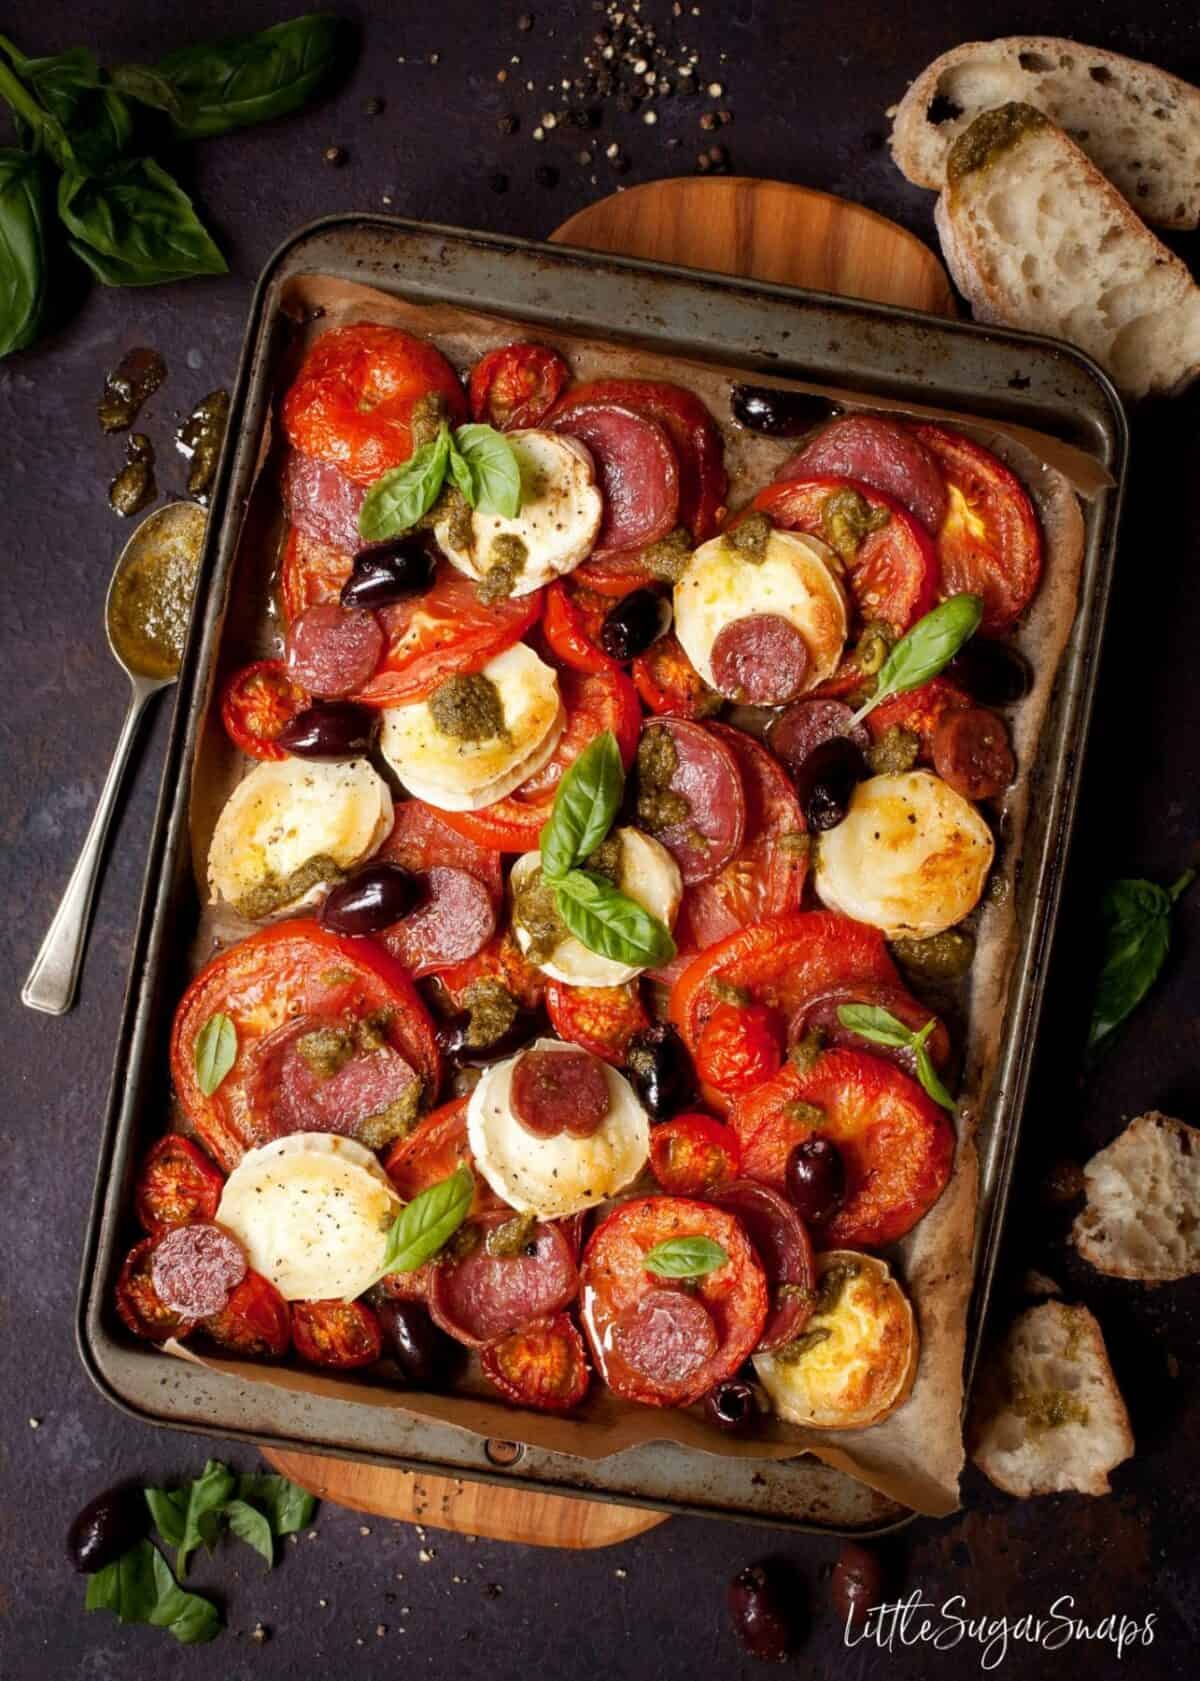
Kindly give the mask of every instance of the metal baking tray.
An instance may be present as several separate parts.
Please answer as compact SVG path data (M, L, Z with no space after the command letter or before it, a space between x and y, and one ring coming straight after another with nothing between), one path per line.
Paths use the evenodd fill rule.
M77 1328L80 1353L90 1377L111 1401L147 1422L423 1471L678 1512L845 1533L874 1533L906 1520L909 1510L809 1456L781 1462L728 1459L658 1442L595 1461L528 1448L505 1452L469 1433L386 1409L240 1382L132 1344L110 1310L114 1278L131 1240L131 1175L146 1144L161 1131L169 1089L166 1050L172 1011L187 979L186 952L199 913L187 837L190 772L215 672L230 574L272 391L271 374L288 333L279 305L289 277L318 274L368 285L418 303L445 303L539 327L742 368L748 373L800 379L1037 427L1087 450L1107 468L1115 483L1085 506L1087 536L1077 616L1065 651L1037 759L1017 900L1019 945L996 1072L979 1133L981 1181L967 1375L974 1365L1009 1184L1075 805L1109 591L1127 448L1124 414L1108 380L1085 358L1062 344L825 295L381 216L322 219L297 233L269 262L257 286L249 317L163 774L83 1258Z

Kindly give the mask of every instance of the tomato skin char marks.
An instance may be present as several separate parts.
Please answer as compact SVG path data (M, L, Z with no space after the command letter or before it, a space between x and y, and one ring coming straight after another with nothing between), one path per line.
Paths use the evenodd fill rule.
M223 691L221 703L222 724L233 744L248 755L261 761L283 761L288 755L274 740L289 722L309 703L307 693L289 676L283 661L270 659L254 662L234 674Z
M292 1340L297 1355L307 1363L338 1369L355 1369L374 1364L382 1356L382 1332L377 1317L365 1303L356 1301L348 1302L336 1300L300 1301L292 1304Z
M636 981L613 987L573 987L551 979L546 984L546 1005L552 1027L559 1038L571 1042L616 1067L624 1066L631 1039L649 1027L650 1020L641 999Z
M586 1244L581 1271L583 1318L593 1360L611 1388L622 1398L656 1406L689 1405L735 1371L758 1343L768 1308L766 1277L737 1218L707 1203L662 1195L625 1202L605 1219ZM674 1382L664 1381L660 1369L656 1382L633 1368L614 1343L618 1323L629 1327L636 1320L640 1300L652 1292L683 1293L685 1301L701 1304L715 1330L715 1351ZM729 1260L692 1282L693 1290L687 1292L645 1269L645 1254L667 1240L701 1235L721 1245Z
M545 1411L568 1411L584 1400L589 1382L589 1369L582 1335L568 1315L561 1312L487 1345L481 1352L481 1367L486 1378L512 1403Z
M631 671L639 696L650 712L657 714L669 713L687 719L703 719L721 707L722 700L704 681L693 665L673 632L669 632L634 660Z
M208 1156L190 1140L176 1134L168 1134L156 1142L147 1153L139 1173L135 1197L136 1212L140 1223L151 1236L157 1236L173 1227L197 1220L212 1220L216 1214L225 1178Z
M566 361L556 352L539 344L519 342L487 352L472 369L469 386L471 416L474 421L486 423L502 431L539 427L555 405L571 376Z
M291 1342L291 1317L288 1305L273 1284L260 1274L251 1270L233 1290L224 1308L201 1322L199 1330L222 1351L243 1358L263 1359L280 1357L287 1352Z

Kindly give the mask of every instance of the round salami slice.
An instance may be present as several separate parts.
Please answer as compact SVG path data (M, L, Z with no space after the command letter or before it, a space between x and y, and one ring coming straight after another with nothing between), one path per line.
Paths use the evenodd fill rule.
M743 1178L719 1194L719 1203L738 1217L766 1273L771 1304L757 1347L758 1351L774 1350L798 1335L812 1314L815 1295L816 1271L812 1247L806 1227L790 1203L780 1193L767 1186Z
M676 455L667 432L658 423L616 403L576 404L548 423L550 428L580 440L591 451L604 501L604 516L590 560L599 560L616 553L639 549L664 537L676 526L679 507L679 471Z
M330 1132L355 1137L375 1148L388 1140L379 1129L388 1110L405 1099L418 1074L389 1041L370 1049L340 1022L302 1015L282 1025L253 1048L254 1068L250 1077L257 1106L269 1117L270 1137L306 1131Z
M967 799L980 800L999 796L1013 782L1016 772L1016 763L1004 722L998 715L984 708L972 708L948 711L937 727L933 737L932 753L935 770L950 787Z
M497 908L502 901L504 884L501 857L497 852L479 845L459 833L443 820L442 814L422 801L410 798L396 804L392 831L376 855L377 860L392 862L414 873L421 873L440 865L466 872L485 884Z
M779 614L764 613L745 616L727 623L715 637L710 655L715 686L722 694L743 704L784 705L802 692L810 664L809 648L798 628Z
M677 860L685 886L710 879L721 871L741 846L745 830L746 803L737 761L727 745L694 721L664 716L646 724L638 754L639 820L653 824L650 831ZM683 801L688 810L676 817L673 809L655 815L654 790ZM662 780L663 767L671 767L668 780ZM670 741L659 740L659 731Z
M223 1310L232 1292L247 1274L247 1261L243 1250L234 1237L215 1224L207 1222L198 1222L173 1229L157 1242L152 1254L151 1274L155 1290L165 1306L187 1318L203 1318Z
M496 931L496 910L489 888L472 874L457 868L434 866L418 877L423 892L413 912L378 936L380 941L417 979L474 957L490 940Z
M920 520L930 533L937 532L947 507L947 493L943 474L934 453L901 424L876 416L854 414L835 418L783 465L776 479L783 481L821 475L852 478L892 496Z
M851 741L863 751L870 745L870 736L862 724L849 729L854 712L845 702L831 698L815 698L794 702L774 719L768 732L768 743L774 753L793 773L797 773L811 753L826 741L848 734Z
M687 1383L716 1353L720 1342L714 1320L704 1303L680 1289L652 1289L624 1310L612 1327L613 1346L630 1369L655 1388L668 1389Z
M521 1054L512 1073L511 1100L514 1113L520 1124L536 1138L551 1138L564 1132L574 1137L590 1137L603 1123L611 1110L608 1081L600 1061L583 1050L545 1050L535 1047Z
M287 635L286 664L289 677L309 694L325 698L345 698L361 687L372 677L384 649L385 638L376 614L360 609L347 609L329 600L309 607L294 621Z
M282 499L287 516L292 525L318 542L350 556L363 546L358 524L360 511L366 494L365 487L357 485L336 466L293 449L288 454L282 474Z
M481 1346L568 1306L577 1294L579 1279L568 1241L556 1224L536 1224L519 1254L508 1256L489 1254L487 1239L498 1227L514 1220L510 1210L482 1216L463 1229L476 1239L474 1247L458 1258L447 1258L435 1267L428 1291L428 1308L440 1328L467 1346Z

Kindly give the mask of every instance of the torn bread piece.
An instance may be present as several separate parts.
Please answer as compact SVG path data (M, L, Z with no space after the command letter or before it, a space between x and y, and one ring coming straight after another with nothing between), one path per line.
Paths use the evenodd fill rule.
M972 1459L996 1486L1019 1498L1065 1490L1097 1495L1109 1492L1108 1472L1132 1455L1134 1444L1127 1412L1110 1366L1100 1326L1087 1308L1048 1301L1022 1311L982 1370L971 1408L969 1442Z
M1078 1252L1102 1274L1154 1284L1176 1280L1200 1273L1200 1130L1156 1111L1134 1119L1116 1139L1093 1157L1083 1168L1087 1202L1075 1221L1071 1237Z

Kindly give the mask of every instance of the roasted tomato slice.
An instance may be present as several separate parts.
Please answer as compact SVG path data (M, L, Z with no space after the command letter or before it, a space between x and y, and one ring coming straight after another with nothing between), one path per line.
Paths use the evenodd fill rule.
M604 1220L586 1244L581 1270L583 1322L595 1364L617 1396L655 1406L689 1405L736 1371L757 1344L766 1318L769 1302L765 1275L738 1219L709 1204L677 1197L653 1196L625 1202ZM703 1236L717 1243L729 1259L710 1272L684 1284L657 1276L645 1268L645 1255L667 1240Z
M785 528L810 534L833 544L846 564L848 580L862 620L887 622L901 635L937 602L939 576L937 554L929 534L899 502L870 486L848 479L821 477L773 484L760 491L752 504ZM860 534L856 545L850 521L838 518L839 498L864 502L873 518L883 523Z
M926 422L912 427L918 437L940 462L948 489L948 508L936 537L943 596L969 591L981 595L985 604L981 629L992 636L1008 629L1027 606L1038 588L1043 564L1043 539L1033 503L1015 475L991 452L959 432Z
M364 1302L335 1300L293 1302L291 1312L292 1339L297 1355L311 1364L341 1369L352 1369L374 1364L382 1355L382 1334L377 1316Z
M551 812L558 781L583 750L601 731L612 730L627 768L633 760L640 730L641 712L636 693L629 679L619 669L588 674L563 668L558 676L567 716L566 726L554 753L545 767L506 798L477 811L444 813L447 824L481 845L503 852L525 852L537 846L540 833Z
M547 588L541 630L555 658L563 664L579 671L592 673L616 669L619 663L605 653L598 644L599 629L612 600L593 591L576 587L562 580L557 580Z
M707 718L722 706L722 697L709 688L695 668L673 632L668 632L632 662L632 676L640 698L651 712L658 714L668 713L694 720Z
M333 464L358 484L369 485L384 473L408 460L412 452L411 417L418 400L434 394L442 399L448 419L455 424L466 418L466 401L459 378L440 351L430 343L389 325L361 323L332 328L316 341L282 403L282 422L290 443L307 454Z
M514 343L486 353L472 370L470 381L470 405L472 418L503 431L538 427L552 409L568 383L570 371L562 356L547 347L531 343Z
M470 1165L475 1172L476 1190L471 1212L477 1214L504 1206L475 1168L467 1133L467 1098L461 1097L441 1106L425 1116L411 1135L395 1144L385 1159L384 1166L401 1198L409 1202L422 1191L448 1178L463 1164Z
M695 1054L695 1066L703 1084L729 1097L749 1091L777 1072L783 1059L783 1037L778 1013L765 1005L722 1002L710 1015L700 1034Z
M874 741L880 741L891 728L899 727L907 730L919 737L921 761L932 763L933 739L942 720L949 711L969 709L975 704L966 692L948 679L936 677L918 687L885 700L868 715L866 726Z
M846 1196L839 1209L814 1235L822 1247L858 1246L879 1247L900 1239L934 1205L950 1178L955 1146L954 1130L946 1114L907 1073L876 1056L852 1050L830 1050L804 1072L789 1062L777 1075L736 1102L730 1120L741 1142L743 1174L783 1190L788 1154L801 1139L821 1134L838 1144L846 1171ZM820 1118L800 1119L796 1105L813 1105Z
M552 980L546 984L546 1004L551 1023L558 1037L572 1042L618 1068L625 1063L630 1040L651 1025L635 981L612 987L576 987Z
M224 1309L202 1321L200 1328L207 1337L227 1353L249 1358L279 1358L287 1351L291 1340L291 1317L288 1304L270 1281L256 1272L248 1271L232 1293Z
M176 1013L171 1042L171 1073L180 1100L199 1137L226 1171L231 1171L246 1150L294 1128L281 1124L276 1108L278 1094L262 1063L264 1040L305 1020L350 1035L370 1018L379 1023L387 1056L402 1058L422 1082L426 1099L437 1091L441 1066L432 1022L404 968L371 941L334 935L311 920L286 920L253 935L215 957L190 985ZM233 1024L237 1047L232 1067L212 1093L202 1091L196 1067L197 1040L208 1022L221 1013ZM356 1063L375 1053L366 1045Z
M706 1198L715 1197L728 1188L739 1176L741 1151L737 1136L728 1125L702 1114L684 1114L655 1127L651 1134L650 1163L656 1179L665 1192L674 1196Z
M289 625L308 607L337 597L342 586L351 575L353 556L323 542L295 526L290 526L285 540L279 570L279 595L284 618Z
M436 866L458 869L474 876L487 887L495 902L499 903L503 893L502 861L494 851L476 845L445 823L441 812L415 797L396 804L392 831L375 856L377 860L392 861L415 873L423 873Z
M197 1220L212 1220L217 1212L225 1178L208 1156L191 1141L177 1134L169 1134L158 1140L146 1155L138 1180L135 1199L137 1216L144 1229L154 1237L173 1227Z
M510 1402L544 1411L566 1411L578 1405L587 1393L589 1372L582 1335L566 1313L557 1313L487 1345L481 1352L481 1365L484 1375Z
M221 702L222 721L229 738L240 750L260 761L281 761L288 756L277 744L276 738L293 717L308 704L308 697L288 676L282 661L270 659L254 662L235 673L224 690Z
M481 983L499 983L523 1006L532 1010L540 1006L545 996L546 980L542 972L531 964L520 950L510 931L497 936L474 957L439 972L436 983L456 1011L469 1007L471 990Z
M147 1236L134 1246L124 1261L116 1286L115 1299L116 1310L123 1323L136 1337L153 1342L161 1342L173 1337L182 1339L194 1330L197 1321L186 1319L162 1302L154 1285L151 1270L152 1255L157 1239Z

